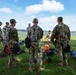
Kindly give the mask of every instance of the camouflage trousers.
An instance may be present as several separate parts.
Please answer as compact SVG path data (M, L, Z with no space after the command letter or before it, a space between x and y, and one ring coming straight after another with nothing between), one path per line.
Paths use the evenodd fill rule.
M61 65L68 65L67 54L66 52L63 52L63 50L62 46L56 46L56 52L58 59L58 64Z
M8 63L8 68L12 67L13 65L14 67L15 55L12 51L11 52L10 50L10 55Z
M37 67L42 66L42 52L40 50L39 44L37 43L32 43L32 45L29 49L29 63L30 67L35 67L35 63L37 66ZM34 62L35 57L37 59L37 63Z

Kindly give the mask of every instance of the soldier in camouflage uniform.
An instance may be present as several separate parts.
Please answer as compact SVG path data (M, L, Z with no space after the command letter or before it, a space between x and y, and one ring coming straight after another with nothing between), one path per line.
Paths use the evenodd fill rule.
M29 22L27 29L27 37L31 37L30 36L31 24ZM28 36L28 34L29 34L29 35Z
M9 32L9 41L10 53L11 51L10 56L8 64L9 69L12 65L13 67L13 62L15 61L15 57L14 59L15 54L13 50L13 48L15 45L15 43L16 45L19 39L18 38L18 32L16 28L14 28L16 24L16 23L15 19L10 19L11 26L10 24L9 29L10 27Z
M3 36L2 32L1 27L0 28L0 43L3 42ZM2 26L2 22L0 22L0 26L1 26Z
M7 39L9 39L8 36L8 32L9 26L9 22L6 22L6 24L3 28L4 38L4 46L6 46L7 45L9 40Z
M66 49L68 42L69 44L70 36L70 31L69 27L65 24L63 22L63 17L58 17L57 21L58 23L58 25L56 25L52 32L51 39L52 43L55 45L58 58L58 64L59 66L68 65L67 54L65 50L65 47Z
M42 65L42 60L40 46L40 40L43 36L43 30L36 24L38 24L38 20L39 19L35 18L33 20L33 27L32 25L31 30L29 34L27 35L30 36L31 42L31 48L30 46L29 51L30 59L29 60L30 64L29 62L30 65L29 70L32 71L34 70L35 66L34 58L36 57L37 59L37 65L39 69L37 70L43 70Z

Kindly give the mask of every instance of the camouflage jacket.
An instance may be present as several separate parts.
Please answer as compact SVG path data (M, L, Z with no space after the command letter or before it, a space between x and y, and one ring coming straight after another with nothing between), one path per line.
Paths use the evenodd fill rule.
M19 38L18 37L18 33L17 29L12 26L10 26L9 35L8 34L9 38L9 42L12 44L14 44L18 42Z
M39 27L40 26L34 25L31 27L30 34L27 35L29 35L32 42L38 42L43 36L43 30Z
M62 23L62 25L61 26L57 25L55 27L52 32L51 39L51 40L54 44L59 43L61 43L65 41L68 43L70 39L70 34L71 36L70 30L68 26Z
M5 39L8 43L9 39L8 34L10 28L8 27L10 26L6 27L6 25L3 29L4 37L4 41Z
M0 29L0 41L3 41L3 36L1 28Z
M7 27L5 26L4 25L3 30L4 34L6 34L6 31Z

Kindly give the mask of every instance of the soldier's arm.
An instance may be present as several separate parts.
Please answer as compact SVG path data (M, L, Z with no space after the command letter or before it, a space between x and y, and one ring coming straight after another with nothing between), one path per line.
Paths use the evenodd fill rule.
M19 41L18 34L18 30L16 28L13 33L15 34L13 34L16 41L18 42Z
M18 33L18 29L16 32L17 43L19 40Z
M57 26L55 26L52 32L51 37L51 42L54 44L56 42L54 41L57 30Z
M3 41L3 35L1 30L0 33L0 40Z
M44 38L43 37L43 32L42 28L39 27L39 29L41 36L40 34L40 39Z
M68 25L66 25L67 31L68 38L70 41L71 34L70 27L69 29Z
M68 28L68 37L70 41L71 34L69 26Z
M1 35L0 37L0 41L3 41L3 37Z
M2 29L5 34L5 29L7 28L3 27L3 29Z
M31 38L31 28L32 30L31 26L29 31L29 29L27 29L27 37L30 38Z

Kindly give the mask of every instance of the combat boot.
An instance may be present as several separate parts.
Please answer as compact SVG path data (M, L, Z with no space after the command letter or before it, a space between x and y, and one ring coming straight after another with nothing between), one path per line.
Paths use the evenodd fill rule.
M64 66L68 66L68 62L64 62Z
M34 71L35 68L30 66L29 69L29 71Z
M58 66L63 66L63 63L58 63Z
M38 71L42 71L46 69L45 68L44 69L41 65L38 70Z
M8 62L8 68L12 68L12 63L10 62Z

